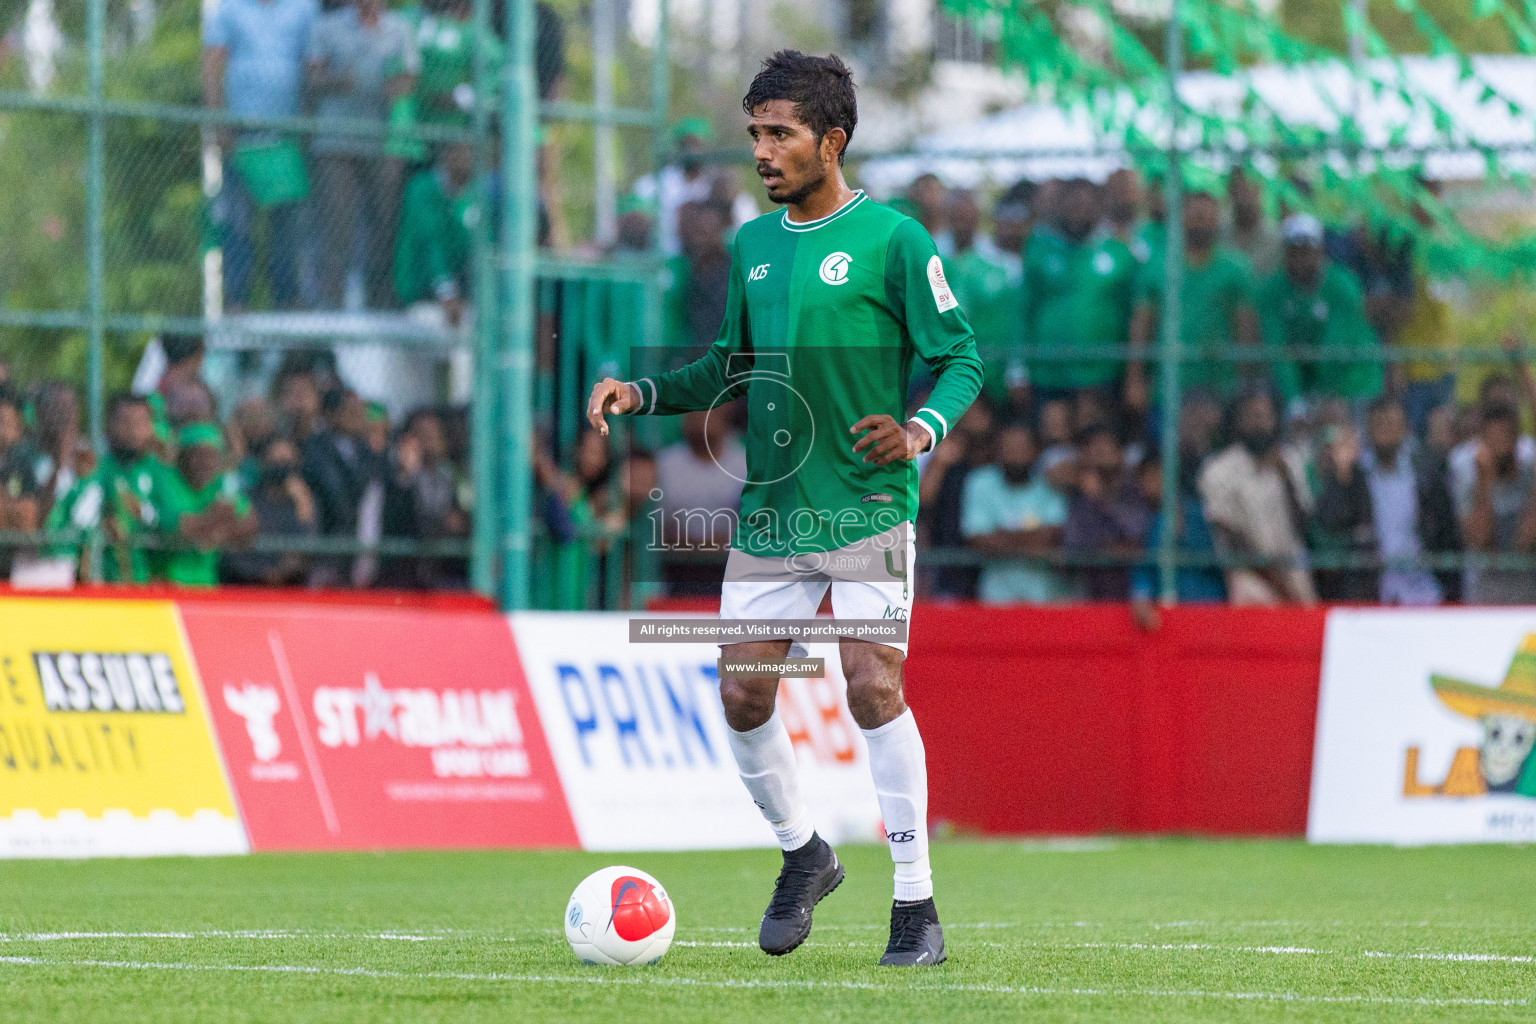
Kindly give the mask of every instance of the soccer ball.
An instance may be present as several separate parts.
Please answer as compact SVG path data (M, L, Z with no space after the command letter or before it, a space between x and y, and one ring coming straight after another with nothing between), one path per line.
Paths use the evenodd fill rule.
M628 866L610 866L591 874L578 885L570 898L565 915L565 933L573 951L585 964L632 965L656 963L669 949L675 930L675 915L668 894L657 880L643 871Z

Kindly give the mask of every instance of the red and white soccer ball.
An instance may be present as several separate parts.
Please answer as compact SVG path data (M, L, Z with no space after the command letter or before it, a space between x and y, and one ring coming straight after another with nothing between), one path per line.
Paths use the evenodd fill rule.
M576 956L587 964L616 965L650 964L658 961L670 947L675 929L675 916L672 904L665 890L657 880L643 871L625 866L610 866L597 871L582 881L572 894L565 915L565 934Z

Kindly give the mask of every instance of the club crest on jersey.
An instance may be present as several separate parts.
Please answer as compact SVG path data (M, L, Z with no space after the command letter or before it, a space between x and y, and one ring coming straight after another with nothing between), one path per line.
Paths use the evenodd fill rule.
M927 263L927 275L930 286L937 308L940 313L946 312L957 307L958 302L948 284L945 277L941 258L937 255L933 255Z
M839 251L829 254L821 263L819 269L819 276L827 284L837 286L847 283L852 260L850 255L844 252Z

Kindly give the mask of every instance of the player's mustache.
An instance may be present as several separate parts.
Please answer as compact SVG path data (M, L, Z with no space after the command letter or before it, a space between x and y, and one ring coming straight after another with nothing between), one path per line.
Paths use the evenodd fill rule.
M782 173L779 169L771 167L765 164L757 164L757 172L760 177L773 176L783 177Z

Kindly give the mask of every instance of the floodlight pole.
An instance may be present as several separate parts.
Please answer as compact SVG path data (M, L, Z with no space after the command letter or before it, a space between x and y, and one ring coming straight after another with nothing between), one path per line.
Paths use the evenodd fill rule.
M1165 60L1169 100L1168 111L1167 170L1164 179L1166 207L1164 258L1164 276L1159 363L1160 371L1160 444L1162 469L1161 532L1157 556L1162 604L1170 606L1177 602L1178 527L1181 498L1179 491L1179 454L1181 293L1185 269L1182 166L1180 149L1181 111L1178 82L1183 70L1183 48L1180 0L1171 0L1165 43Z

